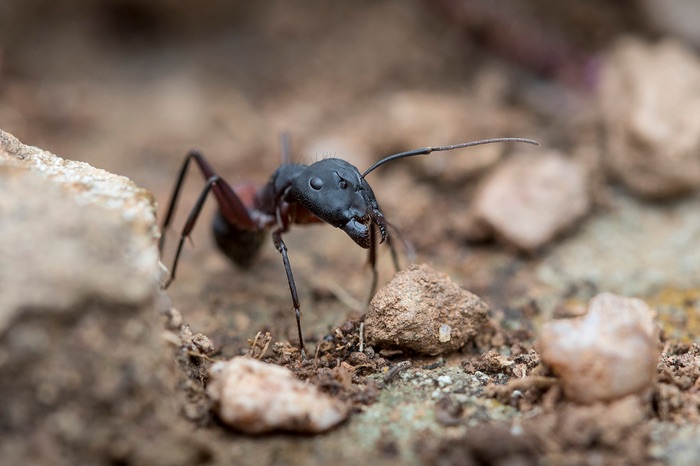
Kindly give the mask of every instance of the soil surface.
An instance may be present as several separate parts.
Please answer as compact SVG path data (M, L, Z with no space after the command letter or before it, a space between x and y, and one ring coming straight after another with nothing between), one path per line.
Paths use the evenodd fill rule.
M619 37L630 34L651 41L659 35L637 8L611 7L605 1L566 7L549 1L507 2L495 16L481 1L365 1L339 4L320 1L209 2L206 6L121 0L52 2L37 0L1 6L0 37L0 127L30 145L125 176L154 193L161 219L185 153L197 147L227 182L264 184L280 162L280 134L292 134L292 159L303 164L334 155L364 169L383 156L413 148L501 136L530 137L587 167L591 211L545 244L525 252L493 231L476 241L468 208L482 181L505 160L541 149L509 146L430 154L422 160L397 161L367 176L384 213L409 246L398 244L400 267L425 262L483 300L489 306L489 334L453 353L423 357L405 350L365 347L361 330L372 279L365 252L340 230L327 225L296 226L284 237L300 298L308 361L301 358L289 290L280 256L269 239L250 268L237 268L219 253L209 231L216 203L210 199L181 255L177 278L157 303L177 366L180 412L191 428L182 433L197 452L174 449L150 464L687 464L700 464L700 195L696 190L658 202L637 197L606 171L605 130L597 101L596 66ZM552 318L578 315L590 298L604 291L641 298L656 310L663 340L656 383L650 391L606 403L579 405L566 400L556 376L540 360L535 345L541 323ZM247 353L284 367L352 406L350 418L338 428L315 437L284 433L251 437L227 428L212 413L206 387L211 362ZM170 268L179 231L204 182L191 167L161 261ZM380 287L395 273L388 247L381 246L378 261ZM158 458L168 442L155 442L151 458Z

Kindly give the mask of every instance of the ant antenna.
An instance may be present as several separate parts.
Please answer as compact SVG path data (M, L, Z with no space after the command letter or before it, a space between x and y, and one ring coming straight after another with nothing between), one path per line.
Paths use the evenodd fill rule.
M364 172L361 176L362 179L368 174L385 163L401 158L419 155L428 154L439 151L448 151L456 149L493 143L508 142L515 142L539 145L539 143L531 139L523 138L493 138L491 139L487 139L468 142L452 145L433 147L427 147L395 154L387 157L377 162Z

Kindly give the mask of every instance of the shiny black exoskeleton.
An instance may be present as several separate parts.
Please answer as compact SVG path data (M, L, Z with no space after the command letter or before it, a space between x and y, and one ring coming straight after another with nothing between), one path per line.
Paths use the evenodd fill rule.
M199 152L191 151L184 160L161 228L164 234L171 222L185 175L191 161L195 161L207 182L194 205L182 230L165 289L174 280L178 261L185 239L191 234L208 194L212 191L218 203L218 211L214 220L213 230L217 245L233 262L242 267L249 266L260 248L266 231L272 230L273 243L282 256L295 311L300 349L304 356L304 344L300 320L300 308L298 296L282 234L287 232L293 224L304 224L324 222L342 230L358 245L369 250L369 261L373 275L371 291L375 290L377 281L376 260L377 243L387 242L390 246L396 267L398 266L389 231L389 225L381 212L373 191L365 179L366 175L385 163L402 158L484 144L499 142L520 142L537 144L534 140L519 138L496 138L438 147L428 147L395 154L380 160L363 173L346 161L336 158L323 159L310 165L289 163L289 150L283 150L283 163L273 174L268 183L261 187L250 184L231 186L219 176ZM162 253L165 234L160 237L159 249Z

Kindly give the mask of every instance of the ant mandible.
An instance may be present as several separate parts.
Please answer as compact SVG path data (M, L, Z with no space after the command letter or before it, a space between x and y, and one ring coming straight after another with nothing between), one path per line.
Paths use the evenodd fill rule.
M388 230L390 226L381 212L373 191L365 179L368 174L386 163L403 158L493 143L514 142L538 145L536 141L524 138L494 138L436 147L427 147L394 154L380 160L361 174L357 168L345 160L334 158L322 159L310 165L291 163L288 137L283 137L282 164L273 173L268 183L261 187L250 184L232 186L217 174L201 153L193 150L188 153L181 167L166 213L159 242L159 252L163 251L165 232L171 223L185 175L191 161L195 161L206 180L206 184L190 212L181 234L168 279L162 287L167 288L175 278L178 261L185 240L191 234L208 194L212 191L218 203L218 209L213 224L214 239L223 253L236 264L243 267L250 265L261 245L267 230L272 230L272 238L275 246L282 256L295 313L301 354L305 358L304 344L300 318L301 314L299 300L285 244L281 236L294 224L326 223L341 229L361 247L368 250L369 262L373 276L370 296L375 292L377 281L376 259L377 229L380 236L379 243L387 242L390 247L395 267L399 269L396 253Z

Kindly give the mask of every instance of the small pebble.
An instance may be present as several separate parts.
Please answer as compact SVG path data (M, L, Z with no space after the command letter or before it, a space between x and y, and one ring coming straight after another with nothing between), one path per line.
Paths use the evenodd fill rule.
M516 155L498 166L493 173L482 182L472 203L468 214L465 218L468 238L474 240L483 240L492 235L524 251L537 250L574 225L589 211L591 203L588 182L589 175L583 165L554 151L540 153Z
M201 333L197 333L192 337L192 342L196 349L200 351L203 354L208 354L214 352L214 346L212 341L205 335Z
M313 385L299 381L289 369L245 357L237 357L228 361L215 363L210 370L211 379L206 391L215 402L215 408L219 417L223 422L240 431L254 434L281 430L305 433L318 433L326 431L335 426L347 418L349 410L346 404L321 392Z
M573 401L584 404L621 398L626 395L644 391L654 383L659 356L659 331L654 321L654 311L639 299L620 297L610 293L603 293L593 298L589 303L587 314L582 317L552 321L543 326L539 343L539 351L543 362L549 365L560 378L565 395Z
M378 347L407 349L424 354L435 355L457 350L468 342L493 332L488 319L488 308L477 296L463 289L452 281L446 274L439 273L426 265L411 265L408 269L398 272L390 282L376 293L370 304L365 320L365 335L368 343Z
M183 319L181 313L176 309L171 307L164 313L166 321L166 328L173 330L179 330L183 323Z
M451 328L450 326L446 324L442 324L439 329L438 334L438 339L441 343L445 343L449 341L451 338Z
M612 49L603 64L599 89L599 98L606 138L607 153L605 159L612 174L635 194L652 199L664 199L696 191L700 183L700 59L695 51L679 42L668 39L652 44L637 39L627 38L618 42Z
M452 379L450 376L446 375L442 375L437 378L438 383L442 386L451 385L452 383Z

